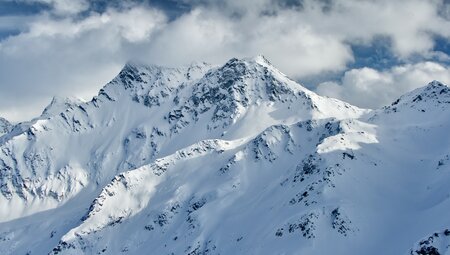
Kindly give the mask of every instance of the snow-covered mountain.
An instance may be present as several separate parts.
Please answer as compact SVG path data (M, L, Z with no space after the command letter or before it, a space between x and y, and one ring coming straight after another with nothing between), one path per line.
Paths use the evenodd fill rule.
M319 96L286 77L260 55L253 59L232 59L222 66L211 66L203 62L180 68L168 68L130 63L88 103L70 99L54 99L39 118L17 125L0 138L0 254L304 254L447 254L450 219L446 214L450 207L450 135L450 88L436 81L401 97L390 106L371 111L358 108L338 100Z

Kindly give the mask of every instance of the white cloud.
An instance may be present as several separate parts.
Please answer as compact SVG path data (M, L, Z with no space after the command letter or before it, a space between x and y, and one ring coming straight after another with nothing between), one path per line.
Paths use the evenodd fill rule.
M327 82L319 84L316 91L320 94L341 99L358 106L368 108L377 108L391 103L397 98L403 94L416 88L424 86L434 79L450 85L450 67L438 63L430 62L422 62L420 63L397 66L385 71L379 71L369 68L353 69L346 72L339 83L333 82Z
M235 20L222 16L219 12L198 8L167 25L165 29L143 50L149 52L143 56L151 56L159 63L170 65L186 64L194 60L204 60L216 63L222 63L232 57L252 56L259 54L264 54L278 67L292 77L298 77L316 74L322 71L332 71L343 70L348 62L353 59L352 54L348 46L333 37L317 34L310 25L296 22L296 13L292 11L287 12L282 15L257 17L250 15Z
M91 31L94 31L102 33L106 32L111 36L118 36L131 42L136 42L150 39L150 36L154 30L159 29L166 23L166 17L160 12L152 9L142 8L134 8L121 12L114 10L110 10L102 14L94 13L90 16L80 21L69 18L59 19L55 20L48 15L42 15L40 19L29 25L29 32L23 34L17 37L33 38L46 37L69 37L75 39Z
M275 16L289 18L291 24L295 24L310 28L315 34L345 43L350 41L368 43L377 35L389 36L393 42L393 50L399 57L406 58L415 53L423 54L431 50L433 46L432 36L436 34L450 38L450 21L443 17L448 11L450 4L444 5L444 0L398 0L394 1L388 0L338 0L326 1L310 0L296 1L248 0L244 1L238 0L231 0L226 2L211 0L185 0L189 2L205 2L210 6L214 7L225 15L236 15L236 13L244 15L244 20L249 17L255 18L255 22L264 19L257 15L264 12ZM287 9L280 7L282 2L289 3L297 2L301 7L299 11L295 8ZM274 23L268 26L268 30L278 26ZM437 13L445 14L443 16Z
M393 1L345 0L323 1L303 0L300 8L287 8L272 0L234 0L228 1L184 0L193 5L192 10L169 21L163 13L146 5L127 4L118 9L110 9L101 14L90 11L88 0L15 0L47 3L52 7L50 11L42 12L27 19L20 19L21 34L0 41L0 90L6 91L0 95L0 113L17 120L30 118L40 112L45 101L55 94L77 96L93 95L100 87L115 75L127 60L137 58L145 62L167 65L178 65L196 61L207 61L218 64L230 58L264 54L282 71L294 78L317 75L327 72L345 71L347 67L354 59L349 43L370 43L373 38L382 35L392 39L393 50L400 59L407 60L411 55L434 56L448 60L448 55L433 52L434 43L432 37L437 34L445 38L450 38L450 22L437 14L442 8L442 1L404 0ZM359 71L365 75L367 87L372 82L384 79L382 73L368 69ZM347 86L330 86L326 88L336 90L335 94L352 102L358 102L359 98L351 98L352 92L340 91ZM374 96L369 105L378 105L387 101L394 92L379 92L380 96ZM28 110L20 117L15 109L28 106ZM15 17L7 17L9 28ZM80 17L79 12L83 12L87 15ZM21 98L13 101L7 98Z
M319 16L318 11L311 11L309 16L304 18L317 25L318 29L325 33L330 33L345 40L359 40L369 42L375 35L382 35L391 37L395 53L404 58L414 53L424 53L432 49L433 45L432 36L434 33L443 35L447 37L450 36L450 26L448 21L437 15L439 6L438 1L406 0L391 1L387 0L371 1L347 0L339 0L335 2L334 11Z
M81 12L86 10L89 8L89 4L87 0L38 0L48 3L50 3L53 7L56 13L61 14L73 14Z
M54 95L65 96L77 96L88 98L96 94L99 88L113 78L129 57L125 52L126 45L147 42L166 22L165 16L156 10L145 8L134 8L129 10L119 11L111 10L103 14L96 14L82 20L67 18L55 20L48 15L44 14L31 24L28 31L16 36L10 37L0 42L0 76L2 80L0 84L0 114L14 121L29 119L39 114ZM22 111L17 109L27 109Z

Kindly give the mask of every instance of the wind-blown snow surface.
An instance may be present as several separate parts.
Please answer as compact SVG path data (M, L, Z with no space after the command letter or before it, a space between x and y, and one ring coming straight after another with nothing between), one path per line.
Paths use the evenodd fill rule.
M388 107L373 111L363 110L340 101L319 96L284 76L262 57L251 59L232 59L223 66L214 67L201 63L177 69L129 64L89 102L55 99L41 116L29 122L16 125L11 131L0 137L0 254L235 254L446 254L449 245L450 173L450 89L445 85L435 82L405 95Z

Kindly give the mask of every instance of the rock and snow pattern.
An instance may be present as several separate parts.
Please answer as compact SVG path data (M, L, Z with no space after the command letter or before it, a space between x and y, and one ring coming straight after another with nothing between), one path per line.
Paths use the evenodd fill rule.
M199 62L179 69L130 63L90 101L54 98L39 118L12 125L0 118L0 254L406 254L450 254L450 140L450 87L435 81L401 97L390 105L376 110L361 109L341 101L317 95L287 77L261 56L250 59L231 59L221 67Z
M1 117L0 118L0 136L1 136L6 133L10 132L12 128L12 124L7 120Z

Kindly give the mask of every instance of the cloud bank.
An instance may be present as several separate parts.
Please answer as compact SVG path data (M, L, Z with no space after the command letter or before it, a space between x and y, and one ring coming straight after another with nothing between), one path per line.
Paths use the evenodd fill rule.
M432 62L423 62L419 63L396 66L388 70L380 71L370 68L353 69L346 72L340 82L325 82L318 85L317 92L320 94L342 99L346 101L352 102L356 105L367 108L375 108L392 103L394 99L412 90L425 85L433 80L438 80L450 85L450 67Z
M291 77L300 81L307 77L318 77L331 73L343 74L340 79L322 83L316 87L319 93L340 98L362 107L378 107L391 101L402 92L421 86L434 79L448 82L448 52L436 51L436 36L448 42L450 36L449 5L446 1L432 0L400 0L396 1L340 0L305 1L245 0L218 1L210 0L190 0L170 1L172 5L189 6L173 16L163 3L139 1L105 1L101 11L93 7L100 5L101 0L14 0L19 4L27 5L38 3L46 6L33 15L0 16L9 29L15 28L19 31L0 40L0 115L16 121L30 118L37 115L54 95L83 97L87 99L95 94L99 88L115 75L126 61L133 59L149 63L173 66L187 64L193 61L204 61L219 64L232 57L240 57L264 54L276 66ZM381 37L389 38L392 55L400 65L378 70L370 68L350 69L357 59L351 45L373 45L375 39Z

